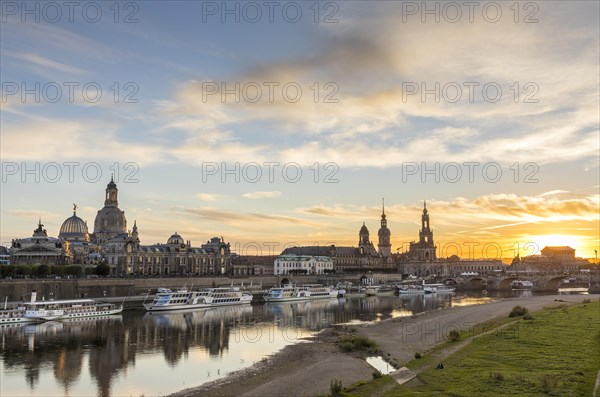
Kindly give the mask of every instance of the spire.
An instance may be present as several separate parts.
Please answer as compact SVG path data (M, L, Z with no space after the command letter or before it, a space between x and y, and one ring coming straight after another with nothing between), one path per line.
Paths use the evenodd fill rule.
M111 182L114 183L114 173L111 173Z
M73 214L75 217L76 213L77 206L74 202L73 204Z
M385 211L384 198L382 198L382 215L386 216L385 215Z

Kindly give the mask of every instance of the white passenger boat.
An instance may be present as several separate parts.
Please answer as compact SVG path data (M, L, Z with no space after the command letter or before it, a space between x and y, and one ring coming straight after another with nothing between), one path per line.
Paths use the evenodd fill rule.
M293 285L288 285L281 287L272 288L264 294L264 300L267 302L280 302L304 300L308 300L330 298L334 298L338 297L339 291L334 287L315 284L311 285L303 285L299 286Z
M511 288L514 290L529 290L533 288L533 284L531 281L525 280L513 280L511 283Z
M121 313L124 307L108 303L99 303L92 299L55 300L41 301L36 301L36 291L31 292L31 301L25 304L25 310L24 317L31 320L38 321L47 321L87 317L106 316Z
M455 288L447 286L443 284L423 284L423 292L426 294L430 294L437 293L441 294L448 293L453 293L455 290Z
M8 309L0 310L0 326L3 326L12 324L29 323L37 320L25 317L25 307L20 307L15 309Z
M408 284L406 285L397 285L396 290L398 295L415 294L423 294L424 292L423 287L420 285Z
M143 304L147 311L161 311L193 309L199 309L222 306L235 305L250 304L253 297L251 293L242 291L237 287L222 287L218 288L201 289L197 291L187 290L186 288L180 289L174 292L167 288L159 288L153 302Z

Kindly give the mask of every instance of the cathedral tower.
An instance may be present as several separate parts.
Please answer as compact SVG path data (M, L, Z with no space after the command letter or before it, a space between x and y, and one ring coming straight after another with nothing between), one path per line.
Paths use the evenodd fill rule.
M378 246L378 252L381 256L386 257L390 257L391 253L391 245L390 241L391 237L391 232L387 226L387 222L385 212L384 202L382 198L382 205L381 226L378 232L379 241Z

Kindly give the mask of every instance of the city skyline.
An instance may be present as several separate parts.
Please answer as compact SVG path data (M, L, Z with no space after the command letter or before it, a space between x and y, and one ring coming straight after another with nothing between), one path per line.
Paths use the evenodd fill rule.
M78 203L77 214L90 225L102 205L104 188L113 174L119 188L119 207L125 212L130 230L136 219L144 244L164 243L173 232L199 245L214 236L224 236L238 254L249 243L279 243L277 254L288 244L357 245L359 228L365 221L375 244L384 196L393 252L417 238L423 201L428 203L436 244L459 243L466 259L470 243L501 245L503 258L532 253L524 244L572 246L579 256L593 258L600 242L599 189L598 4L594 2L545 2L532 9L501 4L501 17L484 13L481 5L470 15L465 7L459 18L444 6L424 15L417 2L359 2L283 3L271 13L233 1L230 10L222 10L222 2L164 2L118 3L118 7L92 2L102 11L97 21L79 8L71 15L41 6L27 15L16 1L2 4L2 83L0 153L2 160L0 244L8 246L12 239L30 236L40 216L50 235L57 236L62 222L72 214L72 203Z

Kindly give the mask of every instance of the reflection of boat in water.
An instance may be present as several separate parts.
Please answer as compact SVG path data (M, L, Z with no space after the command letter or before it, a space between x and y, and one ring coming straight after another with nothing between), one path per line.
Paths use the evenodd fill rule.
M108 303L99 303L92 299L55 300L43 301L36 301L36 291L31 292L31 301L25 304L25 312L24 317L35 321L46 321L88 317L108 316L121 313L124 307Z
M394 292L394 287L382 285L370 285L366 287L365 286L364 292L367 296L371 296L392 295Z
M235 319L241 319L252 315L253 310L250 305L237 305L200 309L188 309L186 310L154 312L150 311L145 314L144 321L150 322L159 327L170 328L180 328L185 329L189 325L193 324L208 323L218 321L223 321Z
M533 284L531 281L525 280L513 280L511 283L511 288L515 290L529 290L533 288Z
M331 298L329 299L310 300L302 301L274 302L270 302L266 307L274 314L301 314L317 310L329 310L339 306L341 299ZM341 300L345 302L345 299Z
M151 303L144 303L145 309L149 311L167 311L178 310L201 309L221 306L242 305L251 303L253 297L251 293L241 291L239 287L220 287L218 288L211 288L194 291L189 291L184 288L174 292L166 288L159 288L155 297Z
M319 299L336 298L338 295L338 289L334 287L315 284L303 285L297 286L293 285L289 285L282 287L271 288L264 296L264 300L267 302L284 302L288 301L311 300Z

